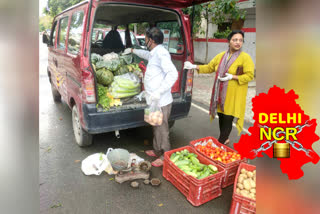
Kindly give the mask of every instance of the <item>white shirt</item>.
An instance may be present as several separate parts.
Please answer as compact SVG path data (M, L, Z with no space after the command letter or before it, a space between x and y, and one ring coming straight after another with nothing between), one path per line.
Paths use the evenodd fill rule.
M143 50L133 49L133 53L142 58L148 60L148 63L146 69L144 80L144 88L147 93L160 92L160 99L159 103L161 107L165 106L173 102L172 94L171 93L171 89L174 84L178 78L178 73L174 65L171 60L171 57L168 51L162 45L158 45L150 51Z

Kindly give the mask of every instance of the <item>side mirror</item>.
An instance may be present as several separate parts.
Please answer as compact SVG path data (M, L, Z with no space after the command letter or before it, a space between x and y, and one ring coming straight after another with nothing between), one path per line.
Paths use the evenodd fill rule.
M49 36L47 34L43 33L42 38L42 42L48 45L49 45Z

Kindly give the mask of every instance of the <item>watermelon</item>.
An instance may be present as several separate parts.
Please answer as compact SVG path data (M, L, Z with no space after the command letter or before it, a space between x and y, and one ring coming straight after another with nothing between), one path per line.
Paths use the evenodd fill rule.
M103 68L101 69L100 69L96 71L97 79L98 83L102 84L102 85L106 86L112 83L114 77L111 71L106 69L107 68Z

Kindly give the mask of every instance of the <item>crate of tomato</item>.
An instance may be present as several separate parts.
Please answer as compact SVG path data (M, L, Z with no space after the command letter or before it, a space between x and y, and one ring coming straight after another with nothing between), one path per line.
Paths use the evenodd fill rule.
M240 163L242 162L246 162L246 159L241 160L241 156L234 150L227 146L223 144L219 143L217 139L211 136L199 139L190 142L191 146L195 148L197 152L219 165L225 169L225 173L224 177L222 181L222 188L224 188L233 184L235 179L236 174Z

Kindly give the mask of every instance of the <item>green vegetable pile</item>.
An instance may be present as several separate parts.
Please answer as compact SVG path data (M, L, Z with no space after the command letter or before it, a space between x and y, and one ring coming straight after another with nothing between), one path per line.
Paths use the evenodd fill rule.
M98 84L97 83L98 87L98 96L99 102L98 100L97 109L99 105L106 111L110 109L111 98L108 95L107 97L107 92L108 88L103 86L104 85Z
M176 152L171 155L170 160L179 168L187 174L192 176L198 179L202 179L214 174L218 172L218 168L210 164L209 165L201 164L197 158L197 154L191 153L186 149L184 149L184 150Z
M97 105L98 107L99 105L105 110L109 110L113 106L118 106L120 102L114 99L126 98L139 94L141 91L141 79L143 78L143 74L138 64L132 62L132 55L124 55L122 56L115 53L111 53L101 56L95 53L91 53L91 60L94 71L96 75L98 86L98 95L99 101Z
M111 95L115 98L121 98L130 97L140 93L141 89L141 85L140 83L133 80L128 79L122 76L116 76L113 81L109 90L110 90ZM130 74L133 75L135 74Z

